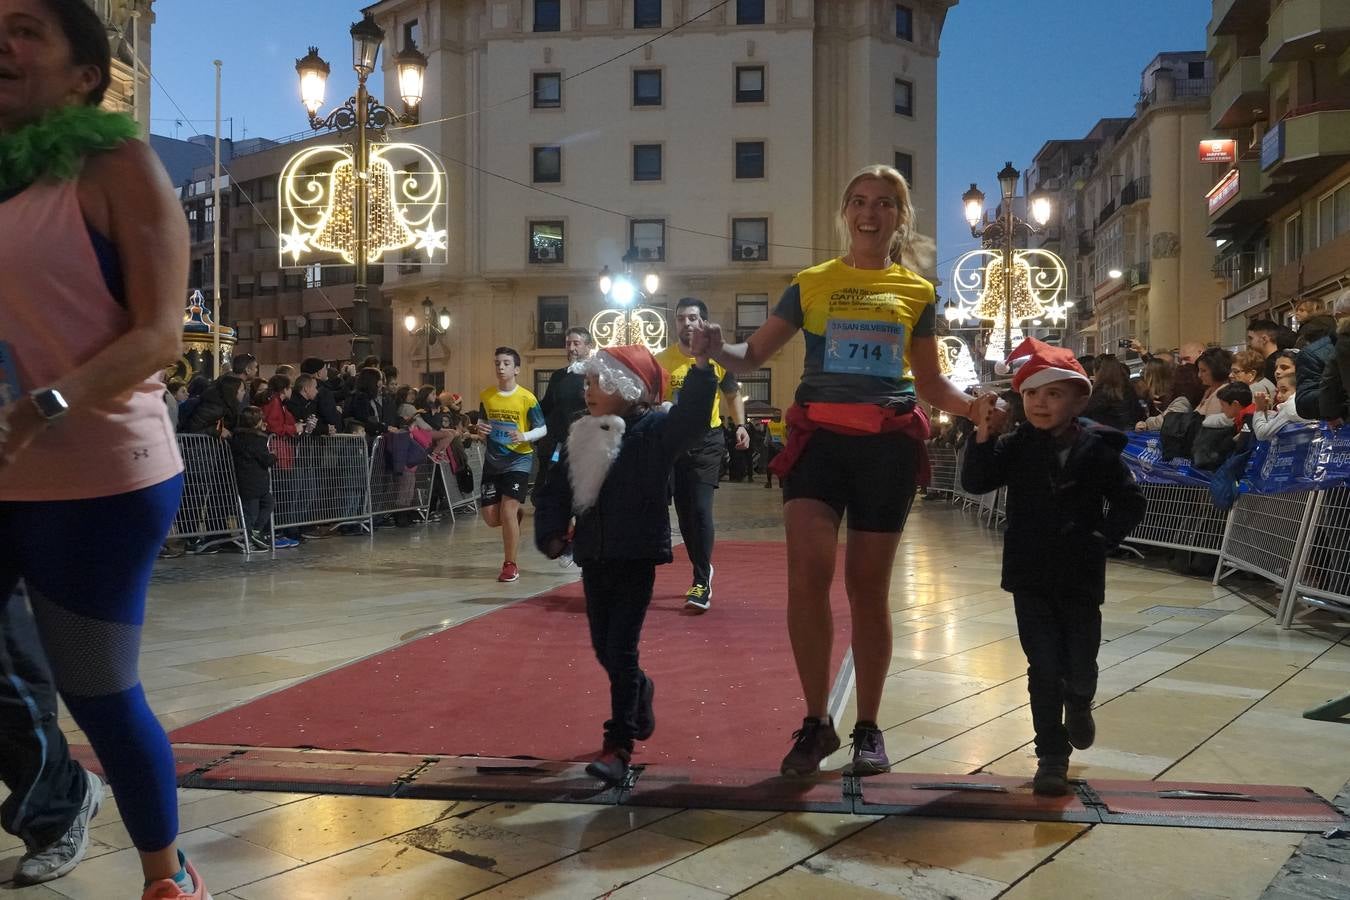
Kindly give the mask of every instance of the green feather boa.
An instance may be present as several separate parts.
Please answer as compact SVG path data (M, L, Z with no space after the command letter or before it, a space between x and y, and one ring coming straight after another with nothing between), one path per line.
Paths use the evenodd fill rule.
M139 132L138 124L127 115L87 106L66 106L52 112L35 122L10 133L0 135L0 192L25 187L44 177L67 180L78 176L82 159L91 152L111 149L137 136Z

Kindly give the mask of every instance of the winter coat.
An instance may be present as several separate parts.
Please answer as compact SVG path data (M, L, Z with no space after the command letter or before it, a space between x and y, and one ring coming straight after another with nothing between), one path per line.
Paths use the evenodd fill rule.
M540 404L549 433L536 449L544 456L551 455L553 448L566 442L568 430L573 422L587 412L584 395L585 385L585 376L578 372L573 372L565 367L552 372Z
M300 434L296 418L279 395L273 395L262 407L263 419L266 424L268 432L279 437L272 443L277 458L276 467L282 469L290 469L294 467L295 455L295 441L299 438Z
M1235 447L1235 422L1222 413L1206 416L1195 438L1192 449L1192 464L1194 468L1207 471L1214 471L1233 454Z
M222 394L219 379L206 387L199 396L199 402L186 421L180 422L181 430L185 433L218 435L221 426L232 432L236 426L238 410L232 403L227 402Z
M1338 419L1345 420L1350 419L1350 316L1338 320L1337 337L1321 377L1318 417L1328 420Z
M1125 432L1133 430L1136 422L1140 420L1138 399L1132 393L1118 400L1107 395L1093 392L1083 416L1105 426Z
M587 465L604 465L601 453L582 446L591 443L578 438L582 430L594 426L589 415L575 422L557 465L551 467L538 499L535 514L536 545L547 554L551 543L566 537L569 521L576 516L572 550L574 559L581 567L607 560L634 560L668 563L672 562L671 535L669 522L670 478L676 457L696 444L707 433L718 382L712 369L691 368L677 402L668 412L655 409L626 420L617 455L609 466L593 506L574 514L574 483L584 480L585 472L573 473L570 453L584 453Z
M238 492L241 499L246 500L259 499L270 492L269 469L276 465L276 457L268 450L267 435L251 430L242 430L232 433L229 442L234 462Z
M1296 410L1299 416L1306 419L1320 419L1320 398L1323 374L1329 361L1333 358L1337 345L1336 339L1331 336L1325 336L1310 343L1299 352L1295 359L1296 389Z
M395 426L395 412L392 400L385 400L381 405L377 405L376 398L361 392L355 392L349 397L345 413L347 419L358 421L364 426L368 442L373 442L375 438L385 433L390 426Z
M1007 516L1001 586L1009 592L1031 592L1050 597L1077 597L1100 604L1104 598L1106 550L1117 546L1144 517L1145 497L1119 456L1126 443L1125 434L1080 418L1075 427L1065 462L1061 465L1057 452L1063 449L1050 434L1025 423L1008 435L981 443L967 441L961 475L964 489L979 495L1007 486Z

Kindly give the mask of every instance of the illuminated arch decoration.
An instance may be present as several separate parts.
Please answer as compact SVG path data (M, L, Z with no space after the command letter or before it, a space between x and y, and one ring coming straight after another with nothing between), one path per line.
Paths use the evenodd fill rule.
M639 307L632 309L606 309L595 315L588 326L598 348L629 345L642 345L655 354L666 347L667 328L665 317L660 311L647 307Z
M969 348L963 340L953 335L945 335L938 338L939 361L941 373L960 389L965 389L979 383L979 375Z
M1003 251L993 248L982 248L964 253L953 266L952 285L954 297L945 310L946 319L953 322L971 320L993 322L1002 329L1007 309ZM1034 319L1065 319L1069 303L1065 302L1068 280L1065 264L1060 257L1048 250L1033 248L1012 251L1012 326Z
M422 258L414 261L430 264L446 264L448 253L448 181L444 170L427 150L411 143L372 144L369 149L366 264L382 264L386 252L411 248ZM348 264L355 262L358 236L355 209L358 174L353 149L345 145L320 145L301 150L287 162L280 175L278 192L280 234L279 251L281 267L297 267L316 253L336 253Z

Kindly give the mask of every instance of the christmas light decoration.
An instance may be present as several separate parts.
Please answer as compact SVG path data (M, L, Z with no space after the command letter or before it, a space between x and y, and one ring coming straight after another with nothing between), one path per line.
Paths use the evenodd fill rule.
M982 321L1005 319L1009 308L1006 293L1010 283L1011 289L1011 316L1014 322L1039 317L1044 309L1032 293L1030 266L1023 260L1014 256L1010 280L1004 272L1004 260L1000 257L995 257L986 266L983 292L973 314Z
M380 265L386 252L412 247L430 264L445 264L448 247L448 195L446 174L428 150L409 143L372 144L366 173L358 172L352 149L344 145L324 145L307 148L291 157L280 175L278 195L281 237L279 253L283 267L300 265L309 256L318 252L337 253L347 264L355 261L358 244L355 204L358 180L367 180L366 263Z
M603 348L626 345L642 345L654 353L665 348L667 332L665 316L660 312L647 306L631 309L606 309L594 316L590 323L589 329L598 347Z
M951 335L944 335L939 338L938 343L940 369L943 375L959 388L964 389L978 383L979 377L972 356L966 343L958 337Z

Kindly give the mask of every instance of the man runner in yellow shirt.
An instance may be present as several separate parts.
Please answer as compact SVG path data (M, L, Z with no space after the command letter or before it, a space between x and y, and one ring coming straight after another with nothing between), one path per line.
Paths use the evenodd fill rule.
M713 497L719 482L725 445L721 425L723 403L736 428L736 447L743 450L749 448L749 434L745 426L745 412L736 377L714 362L715 373L719 381L720 397L715 399L708 433L693 448L677 457L674 469L673 492L680 532L693 566L693 583L686 595L686 607L698 611L709 610L712 597L712 557L714 544ZM677 301L675 319L677 341L657 355L657 361L670 375L670 396L676 403L686 375L695 362L689 342L695 329L709 317L706 304L697 298L685 297Z

